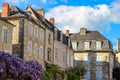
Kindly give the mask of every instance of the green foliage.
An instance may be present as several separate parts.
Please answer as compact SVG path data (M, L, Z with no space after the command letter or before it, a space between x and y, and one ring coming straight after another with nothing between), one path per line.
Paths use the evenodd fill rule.
M79 79L78 75L74 74L76 73L70 72L68 74L68 79L66 80L78 80Z

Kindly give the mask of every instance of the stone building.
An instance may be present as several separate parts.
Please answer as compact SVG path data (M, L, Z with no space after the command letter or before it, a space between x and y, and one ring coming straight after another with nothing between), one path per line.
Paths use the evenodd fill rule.
M29 6L26 8L27 13L28 12L30 12L32 17L33 17L40 22L41 22L41 26L42 24L45 28L45 37L44 35L45 41L44 39L45 44L44 42L45 46L44 47L45 49L44 54L45 52L44 56L45 58L45 62L50 63L48 64L53 64L53 42L54 44L53 40L54 32L54 28L53 23L54 25L54 19L51 18L49 22L46 18L45 20L44 14L45 16L44 10L40 8L36 10L36 11Z
M13 36L12 41L12 54L13 54L25 60L31 60L38 61L44 68L44 59L45 43L45 28L42 24L42 23L38 21L38 20L31 16L29 12L26 12L21 10L17 7L16 6L12 6L10 7L8 3L3 3L2 8L1 17L8 20L11 23L15 25L15 27L13 29L13 33L11 32Z
M74 56L72 47L70 37L65 35L64 33L63 35L63 32L56 28L54 30L54 64L58 65L60 67L64 70L65 70L70 67L73 67L73 57L74 59L73 55Z
M87 29L83 28L81 28L80 31L81 32L70 34L70 37L72 41L72 46L74 50L74 56L75 58L74 65L80 67L85 67L87 71L87 72L84 77L87 80L112 80L112 71L114 64L113 65L114 61L114 56L111 42L102 35L97 31L88 31Z
M12 33L14 26L13 24L9 23L6 19L0 18L0 51L3 51L11 54L12 52Z
M115 67L120 67L120 40L119 38L117 42L118 46L117 44L117 49L115 53Z

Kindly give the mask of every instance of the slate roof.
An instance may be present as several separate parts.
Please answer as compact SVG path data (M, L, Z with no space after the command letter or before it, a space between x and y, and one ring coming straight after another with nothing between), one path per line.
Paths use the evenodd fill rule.
M82 40L108 40L106 38L97 31L86 31L88 32L84 35L80 35L80 33L74 33L70 35L71 39L74 40L79 40L77 41Z
M52 30L54 30L54 27L56 27L52 24L40 14L35 11L34 9L29 6L28 5L26 9L29 7L30 7L33 12L40 22L46 27Z

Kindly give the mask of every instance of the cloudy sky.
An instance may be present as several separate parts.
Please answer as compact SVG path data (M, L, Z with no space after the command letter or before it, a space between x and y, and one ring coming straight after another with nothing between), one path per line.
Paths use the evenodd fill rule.
M25 9L27 5L29 5L35 9L39 8L43 8L45 11L45 17L48 19L52 17L56 18L55 19L55 24L60 30L64 31L69 28L70 32L79 32L80 28L87 28L89 30L97 30L99 31L107 38L113 43L114 48L115 48L117 43L117 39L120 38L120 28L119 30L120 24L120 0L0 0L0 4L1 6L3 2L7 2L11 4L9 5L15 5L19 7L19 8L23 10ZM0 9L1 11L1 7L0 5Z

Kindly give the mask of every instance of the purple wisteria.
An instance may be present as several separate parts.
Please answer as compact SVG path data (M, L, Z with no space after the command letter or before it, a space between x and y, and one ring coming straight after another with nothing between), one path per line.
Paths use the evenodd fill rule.
M9 53L1 52L0 53L0 78L6 79L21 80L36 80L40 78L40 76L41 78L43 74L43 70L41 65L36 61L24 61L21 59L13 55L7 54Z

